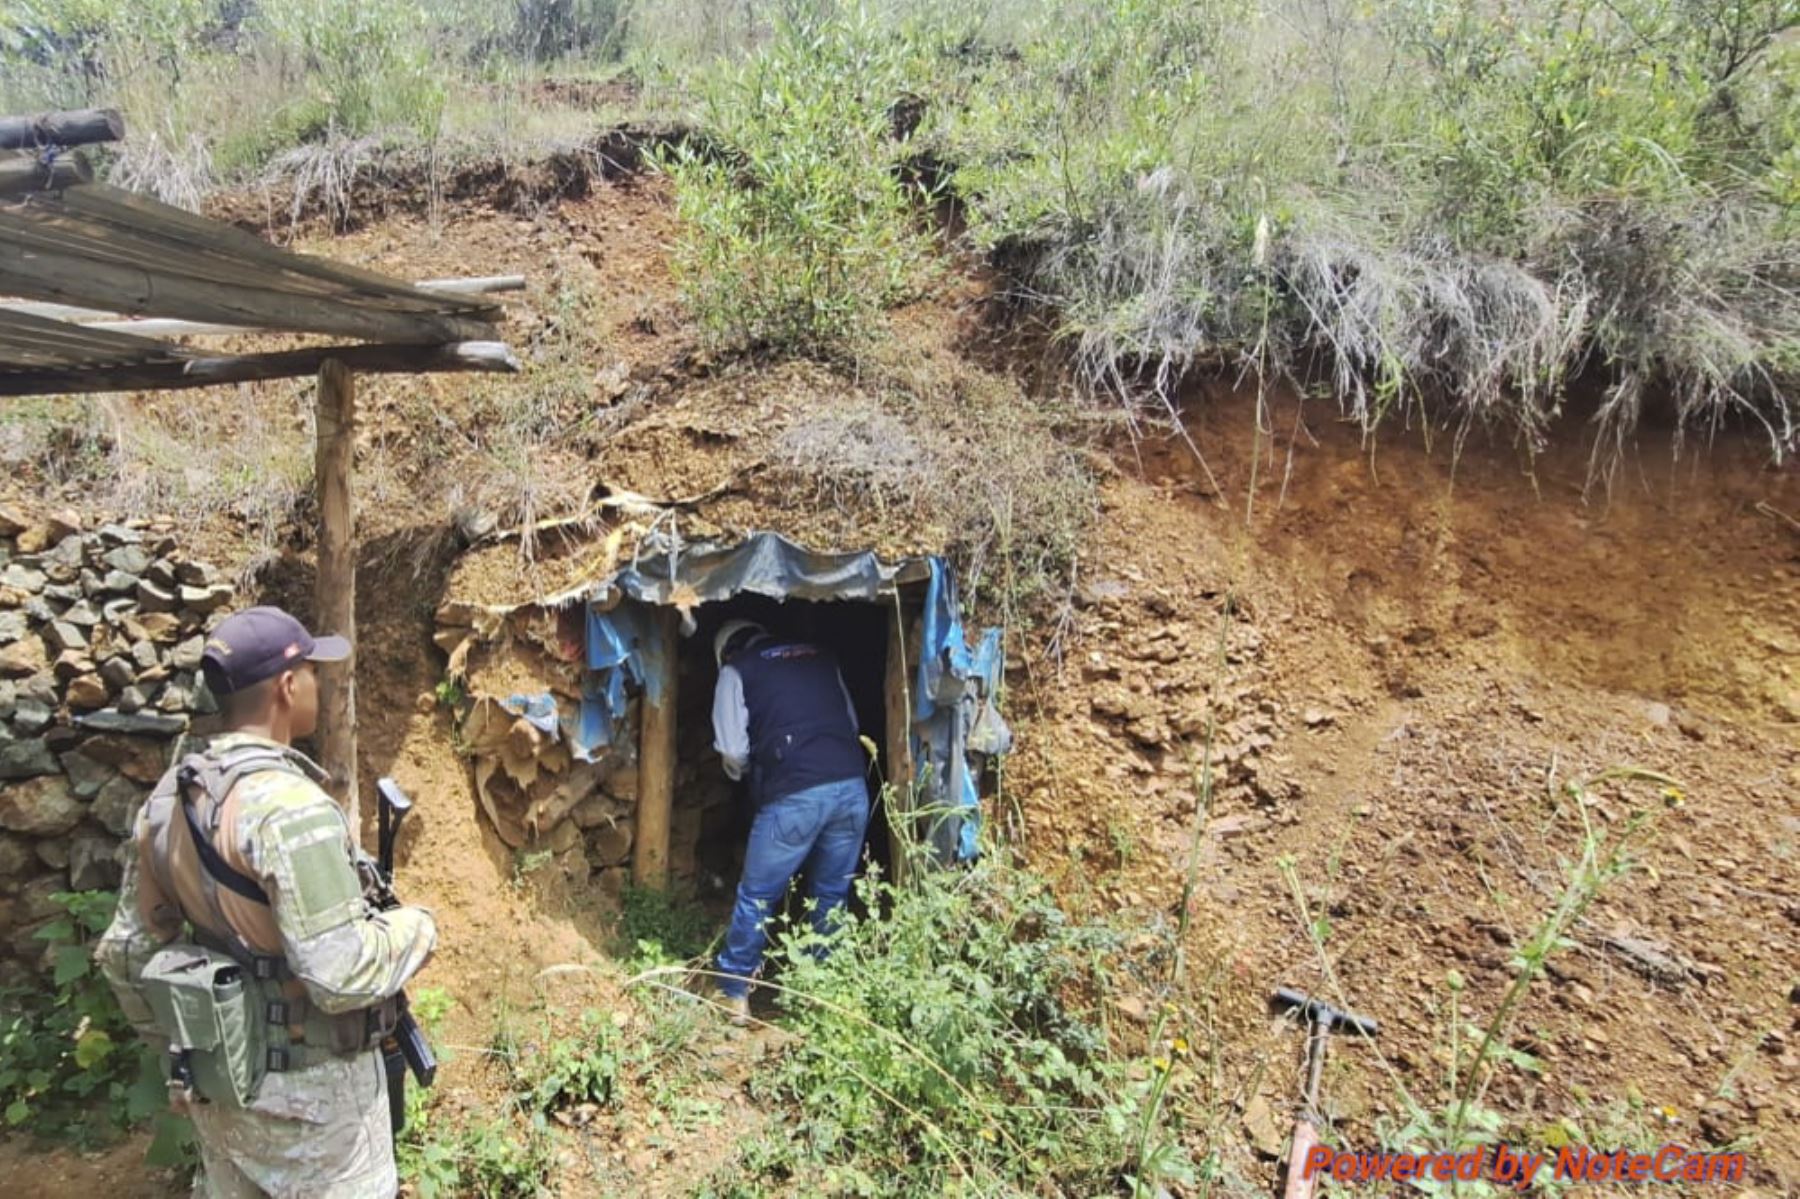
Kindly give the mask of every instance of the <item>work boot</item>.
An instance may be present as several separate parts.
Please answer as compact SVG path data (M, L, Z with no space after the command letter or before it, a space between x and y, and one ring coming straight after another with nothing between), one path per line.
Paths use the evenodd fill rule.
M715 992L714 1001L724 1012L732 1025L741 1028L747 1027L750 1022L748 995L735 996L720 990Z

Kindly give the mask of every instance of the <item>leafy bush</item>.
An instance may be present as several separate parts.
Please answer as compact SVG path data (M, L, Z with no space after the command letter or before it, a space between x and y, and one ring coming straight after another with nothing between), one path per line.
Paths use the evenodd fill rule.
M160 1062L142 1045L119 1009L110 987L91 962L91 942L109 925L117 898L113 892L60 892L53 897L65 912L37 931L36 938L46 943L52 958L51 990L25 989L0 996L0 1102L7 1127L27 1126L37 1135L87 1142L143 1122L164 1107L165 1095Z
M706 145L684 145L663 158L663 167L675 182L681 229L673 264L689 306L716 342L813 353L845 347L869 332L882 310L915 287L922 267L921 240L910 228L906 196L892 168L905 146L895 139L890 109L903 79L901 47L878 36L863 7L826 2L788 7L775 21L772 38L742 65L721 69L705 92Z

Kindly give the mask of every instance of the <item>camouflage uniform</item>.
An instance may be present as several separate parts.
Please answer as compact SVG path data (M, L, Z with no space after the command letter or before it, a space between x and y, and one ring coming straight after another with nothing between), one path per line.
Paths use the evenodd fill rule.
M245 734L226 734L209 745L211 754L250 744L280 749L299 772L267 768L242 776L220 805L214 847L230 866L260 884L271 900L266 906L214 884L195 851L182 818L151 818L160 797L174 792L167 776L139 814L115 918L96 949L96 957L135 1027L154 1044L162 1041L137 983L147 960L188 925L248 947L255 955L283 958L291 976L282 986L295 1012L288 1033L295 1054L288 1070L268 1073L248 1107L197 1103L191 1109L205 1167L197 1193L229 1199L263 1194L311 1199L387 1199L398 1191L380 1050L361 1046L364 1011L394 996L428 959L436 940L432 915L418 907L375 911L364 895L357 848L342 809L317 785L324 773L303 754ZM229 929L207 929L207 913L222 913Z

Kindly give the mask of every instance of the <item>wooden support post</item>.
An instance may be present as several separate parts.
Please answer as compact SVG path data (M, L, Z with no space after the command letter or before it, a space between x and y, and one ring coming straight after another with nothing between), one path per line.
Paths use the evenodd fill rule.
M906 847L918 836L914 818L915 776L911 738L911 681L916 649L908 640L901 601L897 594L889 607L884 694L887 776L890 789L885 805L889 824L892 867L895 885L906 886L913 863Z
M661 888L667 885L672 803L676 771L678 617L675 608L657 605L652 612L655 643L645 655L645 693L641 701L639 788L633 855L634 881L640 886Z
M319 368L317 393L315 483L320 514L315 603L317 633L343 635L355 643L355 575L353 477L356 418L354 376L342 362L327 359ZM349 662L319 666L319 712L316 741L320 759L346 809L353 835L361 837L357 771L353 653Z

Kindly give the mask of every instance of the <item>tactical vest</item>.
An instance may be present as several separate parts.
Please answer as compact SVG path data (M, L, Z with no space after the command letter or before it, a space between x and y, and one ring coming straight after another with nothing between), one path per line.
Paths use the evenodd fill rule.
M333 1015L318 1010L281 955L259 952L224 913L220 887L266 910L270 900L258 882L234 868L217 849L222 807L238 784L253 773L276 771L307 777L287 752L277 746L246 744L215 754L189 754L165 774L144 804L148 841L139 864L155 877L163 894L179 906L189 932L161 948L144 968L140 986L161 1030L170 1040L170 1090L232 1107L250 1103L267 1073L297 1069L368 1049L393 1030L397 1015L394 1000L363 1010ZM191 843L201 867L202 911L190 911L173 876L172 849L177 842Z
M764 640L734 655L728 663L740 675L747 710L753 799L759 806L818 785L862 777L868 764L848 713L837 659L830 651L812 644Z

